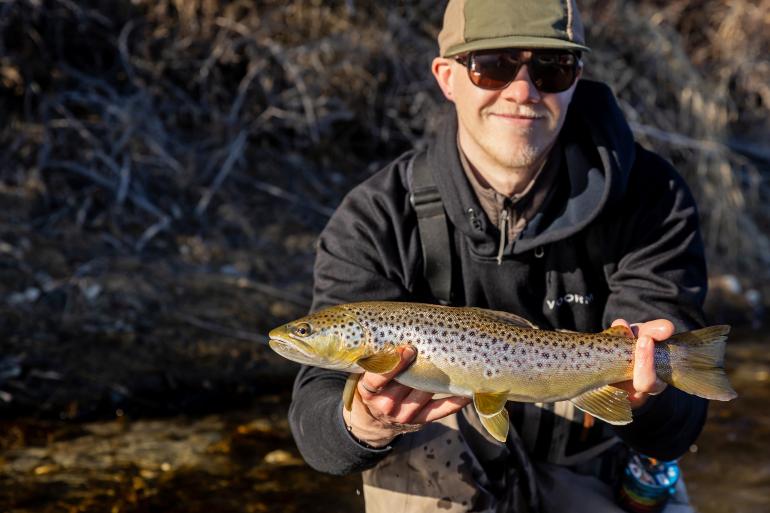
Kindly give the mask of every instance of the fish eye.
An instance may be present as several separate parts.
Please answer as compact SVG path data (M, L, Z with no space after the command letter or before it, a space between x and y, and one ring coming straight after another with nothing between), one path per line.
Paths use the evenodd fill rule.
M293 333L298 336L303 337L309 336L311 333L311 326L307 323L298 323L293 329Z

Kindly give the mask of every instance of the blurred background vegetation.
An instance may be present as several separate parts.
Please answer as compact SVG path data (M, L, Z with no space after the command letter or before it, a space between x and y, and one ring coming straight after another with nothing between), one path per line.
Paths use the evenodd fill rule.
M267 468L300 468L280 413L295 368L264 348L266 330L305 311L309 304L315 238L346 191L407 148L425 145L446 105L428 72L443 11L443 2L276 0L0 0L0 275L0 409L5 435L0 436L0 507L20 511L134 511L171 510L157 490L178 459L211 463L217 453L230 463L232 452L250 455L239 469L249 476L242 489L206 487L212 472L165 479L168 490L197 489L200 495L257 493L253 506L219 504L217 511L289 511L315 502L327 482L313 475L297 485L307 496L270 509L287 488L254 489L253 482L271 482ZM770 292L770 0L635 0L584 0L580 3L593 52L585 57L587 76L610 83L638 139L671 160L687 179L699 203L711 270L710 320L760 329ZM138 463L136 459L90 467L67 466L51 447L70 439L94 448L92 421L119 438L131 428L165 433L150 452L166 454L175 439L218 432L194 458L190 449ZM197 415L182 428L131 423L124 419ZM168 500L183 501L187 512L214 506L171 491ZM253 404L247 414L211 420L207 415ZM95 486L108 490L95 496L71 491ZM768 379L766 364L745 380ZM349 508L361 504L352 491ZM64 455L80 449L62 445ZM758 365L752 352L743 358Z

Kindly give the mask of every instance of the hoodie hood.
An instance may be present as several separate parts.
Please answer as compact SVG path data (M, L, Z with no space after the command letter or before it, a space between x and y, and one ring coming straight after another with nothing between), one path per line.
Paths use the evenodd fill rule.
M635 148L633 135L610 89L602 83L582 79L578 84L556 147L563 151L562 165L556 183L544 205L506 252L518 254L567 238L585 228L610 204L620 199L625 192L630 171L635 160ZM444 201L446 211L454 226L471 240L474 252L485 257L493 257L498 249L499 230L488 221L463 171L457 148L457 119L453 111L428 154L435 182Z

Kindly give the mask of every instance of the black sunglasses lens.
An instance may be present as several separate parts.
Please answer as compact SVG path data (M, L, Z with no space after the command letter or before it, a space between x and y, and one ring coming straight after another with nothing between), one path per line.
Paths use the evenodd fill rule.
M530 77L534 84L540 92L553 93L565 91L573 84L577 76L578 65L577 58L572 52L546 52L534 52L528 64ZM491 90L498 90L507 87L514 79L518 72L521 65L520 52L504 51L491 51L487 52L475 52L470 56L469 75L473 83L478 87Z
M578 65L576 57L570 53L536 53L532 58L530 65L530 76L538 90L548 93L555 93L567 90L574 82L577 76Z
M518 72L521 63L511 53L495 51L496 52L477 52L471 55L470 77L473 83L477 86L486 89L494 90L504 88L511 82Z

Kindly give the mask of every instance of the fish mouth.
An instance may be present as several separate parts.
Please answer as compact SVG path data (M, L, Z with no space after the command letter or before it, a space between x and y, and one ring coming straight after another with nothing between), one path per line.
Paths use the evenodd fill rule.
M295 362L305 365L317 366L320 363L318 357L307 353L298 348L296 342L292 341L289 341L271 336L268 344L270 348L281 356Z
M281 356L297 363L304 365L320 367L333 370L337 370L351 372L359 371L359 368L353 362L328 358L316 353L313 347L301 341L290 339L287 340L283 334L279 335L271 332L268 344L270 348Z

